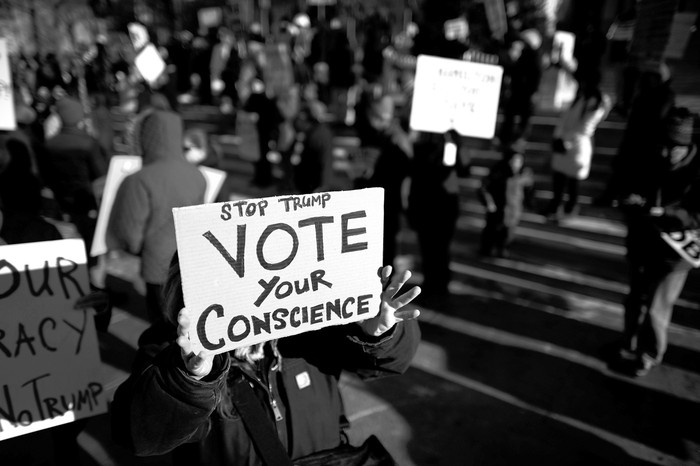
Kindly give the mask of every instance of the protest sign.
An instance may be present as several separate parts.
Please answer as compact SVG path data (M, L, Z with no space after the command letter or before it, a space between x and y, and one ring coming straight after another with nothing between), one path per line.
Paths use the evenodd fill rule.
M8 53L7 40L0 37L0 130L7 130L11 131L16 129L16 120L14 104L14 98L12 80L9 57Z
M700 230L686 230L688 231L668 232L662 232L661 235L665 242L675 250L680 256L694 267L696 268L700 267Z
M424 55L419 55L417 62L417 67L410 120L410 127L415 130L437 133L444 133L452 129L464 136L489 139L494 137L503 70L500 66L456 60Z
M65 240L0 246L0 375L0 441L107 412L107 402L103 384L100 379L101 367L98 344L92 309L74 310L75 302L90 291L86 263L85 247L82 240Z
M122 182L127 176L140 170L142 166L142 158L138 156L124 155L120 155L111 157L106 179L90 252L91 257L99 256L108 252L106 241L106 231L117 191ZM207 182L204 202L209 203L216 199L226 177L226 172L208 167L198 167Z
M166 64L155 46L151 43L149 43L139 52L134 61L135 66L143 78L150 84L154 84L157 80L166 69Z
M309 195L294 195L235 201L173 209L186 312L193 323L189 337L195 353L204 350L221 353L240 347L336 325L359 321L375 316L379 309L381 286L377 273L382 264L383 210L384 191L381 187L360 190L317 193Z

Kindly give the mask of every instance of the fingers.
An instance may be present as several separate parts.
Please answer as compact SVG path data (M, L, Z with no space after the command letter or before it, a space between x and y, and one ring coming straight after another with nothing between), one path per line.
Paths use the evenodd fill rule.
M415 319L420 316L420 311L416 308L410 308L408 309L404 308L394 313L395 319L396 317L397 322Z
M391 276L393 271L393 267L389 265L382 267L379 272L380 279L382 286L382 291L386 290L387 287Z
M391 281L387 287L386 285L385 291L388 295L391 300L401 288L408 280L411 276L411 272L408 270L406 270L397 276L393 277Z
M396 309L400 309L412 302L422 291L420 287L415 286L397 298L393 300L393 304Z

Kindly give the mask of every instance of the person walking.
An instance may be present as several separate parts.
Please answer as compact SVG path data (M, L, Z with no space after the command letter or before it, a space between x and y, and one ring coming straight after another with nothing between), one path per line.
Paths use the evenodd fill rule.
M588 178L590 171L593 154L593 137L599 123L604 120L611 108L612 103L610 97L602 93L597 86L583 82L581 90L572 104L561 116L554 132L553 147L553 155L551 160L553 196L544 213L550 220L558 221L561 217L560 209L565 191L568 196L567 201L564 205L564 214L574 214L578 207L578 187L580 182Z

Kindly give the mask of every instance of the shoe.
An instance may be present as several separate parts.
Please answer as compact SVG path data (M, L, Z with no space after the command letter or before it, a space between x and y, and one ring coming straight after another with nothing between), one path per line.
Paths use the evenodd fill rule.
M658 362L642 354L635 362L633 369L633 377L642 377L647 375L652 369L658 365Z

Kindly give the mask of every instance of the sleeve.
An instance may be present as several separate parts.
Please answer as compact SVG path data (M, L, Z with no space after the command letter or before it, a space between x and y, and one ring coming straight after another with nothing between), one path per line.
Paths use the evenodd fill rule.
M210 418L221 398L230 364L228 355L217 355L212 372L208 378L200 381L193 379L186 374L178 348L174 343L153 355L158 348L144 347L139 349L130 377L117 388L110 410L113 440L138 456L147 456L164 454L183 444L201 439L208 434Z
M693 184L679 203L665 208L664 215L656 219L657 226L664 231L676 231L700 229L700 176L698 176Z
M373 379L391 375L402 374L408 369L417 351L421 336L417 320L409 320L398 323L382 336L374 338L363 333L359 325L350 325L347 339L350 343L347 349L348 353L345 369L354 372L363 379Z
M330 327L320 330L281 340L287 349L286 353L293 356L302 357L320 368L325 372L339 375L342 370L354 373L363 379L374 379L404 373L408 368L417 350L420 339L420 329L417 321L411 320L398 323L381 337L372 337L365 334L357 324Z
M150 201L148 191L139 178L131 175L124 179L116 194L109 220L106 235L106 242L109 250L123 250L135 255L140 254L144 239L146 222L150 214Z

